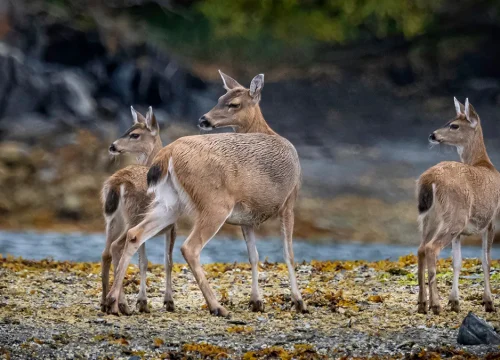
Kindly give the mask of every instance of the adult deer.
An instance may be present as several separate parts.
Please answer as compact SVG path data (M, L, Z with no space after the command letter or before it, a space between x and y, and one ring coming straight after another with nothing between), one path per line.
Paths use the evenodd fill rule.
M118 268L116 280L107 297L108 303L114 314L119 311L116 301L120 293L125 272L132 256L142 244L162 228L174 223L182 213L190 213L194 221L193 230L181 248L182 253L195 277L212 314L226 316L230 313L219 304L200 266L200 252L225 222L242 226L247 244L252 265L252 309L261 311L263 306L257 284L257 268L258 260L253 229L268 219L276 216L280 216L285 257L291 285L292 300L298 312L307 312L296 282L292 242L294 215L293 208L300 185L301 173L297 152L290 142L274 133L266 124L258 106L263 86L263 75L258 75L252 81L250 89L246 89L230 78L223 76L227 91L212 112L219 111L219 123L210 125L210 113L200 120L200 127L233 126L238 130L267 127L267 133L231 134L217 134L183 137L162 149L155 158L148 174L148 185L155 195L153 206L142 222L129 230L123 255ZM222 125L222 117L227 121Z
M236 133L260 133L272 135L277 135L268 125L263 116L259 105L260 101L260 93L264 84L264 75L260 74L253 78L250 86L250 90L242 86L234 79L219 70L223 83L223 87L227 91L225 95L219 98L217 105L199 119L199 128L206 131L218 128L231 127ZM247 225L242 225L241 228L246 243L252 270L252 286L250 304L253 312L264 311L264 304L258 286L258 271L259 255L256 247L255 234L255 226ZM250 96L250 91L258 88L260 88L259 94L255 96Z
M159 127L151 107L145 117L131 107L134 124L124 135L111 144L109 151L111 155L116 156L125 153L130 153L136 155L138 165L130 165L116 172L104 183L102 191L103 211L106 224L106 244L102 256L102 290L101 309L104 313L108 310L106 303L106 296L109 290L109 274L111 262L113 262L115 273L124 248L127 231L142 220L154 196L147 193L147 172L154 157L163 146L159 134ZM173 302L171 276L173 245L175 241L175 228L173 224L165 233L165 249L166 285L164 303L168 311L173 311ZM144 243L139 250L140 286L137 302L139 312L149 312L146 293L147 259ZM123 290L120 294L118 303L121 312L125 314L131 313L124 295Z
M490 251L494 236L494 220L499 210L500 198L500 175L491 162L486 152L480 118L467 98L464 106L455 98L456 117L441 128L433 132L428 139L434 144L441 143L456 146L462 162L445 161L433 166L421 175L418 181L417 188L419 219L422 235L422 241L418 251L418 280L419 284L418 313L427 313L427 297L425 283L425 269L427 265L430 307L434 314L439 314L441 310L436 283L436 261L440 251L452 242L453 254L453 286L450 296L451 310L459 312L459 302L458 280L461 267L460 236L482 233L482 262L485 282L483 300L486 312L494 311L490 286Z

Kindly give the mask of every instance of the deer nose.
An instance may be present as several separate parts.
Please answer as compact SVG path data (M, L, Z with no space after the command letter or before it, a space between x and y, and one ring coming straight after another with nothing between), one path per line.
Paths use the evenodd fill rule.
M111 144L109 147L109 151L112 152L117 152L117 150L114 144Z
M207 117L204 115L201 117L200 117L198 125L201 128L211 128L212 126L209 121Z
M436 141L436 137L434 133L431 133L429 136L429 140L432 141Z

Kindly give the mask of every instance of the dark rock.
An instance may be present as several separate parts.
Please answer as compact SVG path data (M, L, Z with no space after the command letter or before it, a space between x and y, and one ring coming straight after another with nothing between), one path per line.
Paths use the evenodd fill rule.
M496 345L500 344L500 335L496 333L493 327L484 320L478 317L470 311L464 320L459 330L457 341L459 344L466 345L479 345L483 344L492 345Z
M0 123L0 133L4 135L0 137L4 139L26 142L36 139L53 138L59 129L59 125L55 122L51 122L44 116L38 113L31 112L17 114L19 116L10 116L3 119Z

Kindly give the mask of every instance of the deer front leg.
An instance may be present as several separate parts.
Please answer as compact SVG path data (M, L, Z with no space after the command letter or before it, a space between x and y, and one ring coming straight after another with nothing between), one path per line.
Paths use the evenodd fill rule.
M452 252L453 274L453 281L452 290L450 294L449 301L452 311L458 312L460 311L459 298L459 289L458 287L459 283L459 279L462 263L461 251L460 236L457 236L452 242Z
M258 252L256 247L255 234L254 228L251 226L242 226L242 230L245 241L246 241L252 273L252 288L251 293L250 304L252 311L257 312L264 312L264 304L261 296L259 291L258 280L258 273L259 257Z
M148 261L146 251L145 244L142 244L139 248L139 258L140 280L140 289L137 300L137 305L139 312L144 313L149 313L150 311L147 302L147 295L146 291L147 283L147 271Z
M284 210L281 215L281 222L282 236L284 248L284 257L288 270L291 289L291 295L293 303L297 312L306 313L308 312L297 285L294 267L294 257L292 241L292 236L294 224L294 220L293 205L287 203Z
M491 291L490 284L491 249L494 238L494 227L493 223L490 223L487 229L483 232L482 237L482 264L484 275L484 286L483 303L485 307L485 312L495 312Z
M175 308L173 299L172 278L172 268L173 262L172 258L173 250L176 238L176 229L174 223L167 231L165 235L165 266L166 286L163 303L167 311L173 312Z

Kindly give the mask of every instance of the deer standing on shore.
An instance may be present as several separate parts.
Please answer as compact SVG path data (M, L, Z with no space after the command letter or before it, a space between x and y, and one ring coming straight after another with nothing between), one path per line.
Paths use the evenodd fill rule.
M127 231L142 220L153 198L151 194L147 194L147 173L154 157L162 147L158 124L150 106L146 118L131 107L134 124L123 136L111 144L109 151L111 155L116 156L125 153L135 154L139 165L130 165L114 173L103 185L102 194L103 207L106 224L106 244L102 256L102 291L101 308L102 312L107 312L106 297L109 290L109 274L111 262L113 262L116 280L116 270L124 248ZM173 245L176 237L175 225L171 225L165 232L165 255L166 287L164 303L168 311L173 311L173 302L171 276ZM149 312L146 293L147 259L144 243L139 250L140 287L137 302L139 312ZM119 296L118 304L121 312L126 315L131 313L124 294L122 290Z
M261 133L271 135L277 135L268 125L263 116L259 106L260 98L255 99L250 96L241 96L250 92L241 85L234 79L219 70L223 83L227 93L219 99L217 105L211 110L199 119L199 128L206 131L209 131L216 128L231 127L237 133ZM255 226L242 225L241 228L247 247L252 273L252 286L250 302L251 309L255 312L264 311L264 304L258 286L258 269L259 257L256 245L255 236ZM264 84L264 75L260 74L255 77L251 83L250 89L260 87L261 91Z
M452 242L453 268L453 286L449 298L452 310L459 312L459 298L458 283L461 266L460 235L482 234L482 265L484 273L484 286L483 303L487 312L495 311L492 300L490 281L491 248L494 238L494 221L500 206L500 174L495 168L487 155L479 116L466 98L465 106L455 98L456 117L441 128L433 132L428 139L434 144L448 144L456 147L462 162L448 161L442 162L430 168L421 175L417 184L419 221L423 239L418 250L418 281L419 285L418 306L418 313L427 313L427 296L425 284L425 269L427 265L429 292L429 305L434 314L439 314L441 310L436 283L436 260L441 250Z
M219 99L218 105L209 113L200 119L200 127L209 129L213 127L230 126L241 132L250 132L254 129L259 129L260 133L230 133L183 137L163 148L155 158L147 176L149 189L156 195L149 212L141 223L128 231L126 243L115 280L107 298L112 313L118 313L119 309L117 302L126 270L131 258L141 245L157 232L175 222L182 213L189 213L194 220L193 230L182 246L181 251L195 277L212 314L226 317L228 312L217 300L205 276L200 263L200 252L225 222L242 226L252 266L252 309L262 311L263 305L258 289L258 255L255 245L254 228L270 218L280 216L285 259L290 277L292 300L298 312L307 312L296 282L292 242L294 215L293 208L300 185L301 173L298 155L292 144L272 131L263 118L259 105L263 83L263 75L258 75L252 81L250 89L245 88L229 77L223 76L227 93Z

